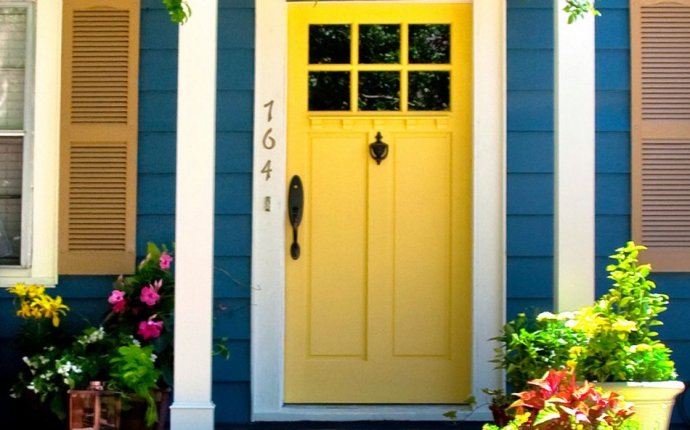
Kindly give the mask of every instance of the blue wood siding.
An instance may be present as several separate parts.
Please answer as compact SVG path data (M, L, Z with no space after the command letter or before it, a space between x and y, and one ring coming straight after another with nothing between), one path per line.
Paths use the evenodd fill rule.
M248 422L250 418L250 279L252 184L252 147L254 60L254 0L220 0L218 31L218 67L216 177L216 232L215 243L216 269L214 283L215 307L214 337L229 337L230 361L215 356L213 364L213 399L216 405L216 423L239 423Z
M507 123L507 297L508 319L525 310L552 310L553 284L553 120L553 8L550 0L509 0L507 14L507 72L508 88Z
M215 281L214 334L216 339L228 337L231 359L213 358L213 399L217 406L216 419L218 423L248 422L250 411L249 378L249 308L250 286L252 138L254 31L253 0L220 0L219 13L217 120L216 211ZM177 58L178 32L159 0L142 0L140 71L140 91L137 228L137 255L144 256L147 241L172 244L174 239L176 137ZM64 323L75 330L87 321L98 323L108 305L106 301L114 278L109 276L61 276L57 291L73 309ZM10 342L20 325L7 294L1 294L0 302L0 409L4 422L13 422L10 404L5 393L23 362Z
M630 215L631 211L630 165L630 64L629 8L627 0L610 0L600 4L601 15L596 22L596 64L597 70L596 93L597 108L596 119L596 217L597 295L605 292L610 286L611 281L606 278L605 267L613 250L631 237ZM658 330L662 339L672 348L680 379L690 382L690 333L687 316L690 312L690 273L654 273L651 277L656 283L658 291L670 295L670 305L662 317L664 324ZM690 408L690 401L684 396L678 400L684 402L686 408ZM681 423L676 407L674 422Z

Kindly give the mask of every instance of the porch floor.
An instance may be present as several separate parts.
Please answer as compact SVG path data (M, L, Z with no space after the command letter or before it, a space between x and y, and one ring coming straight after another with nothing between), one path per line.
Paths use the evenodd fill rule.
M449 422L403 422L381 421L363 421L359 422L344 422L340 423L324 422L297 422L257 423L237 425L217 425L215 430L477 430L481 429L482 423L474 422L459 422L455 423Z
M215 430L480 430L483 423L475 422L459 422L455 423L447 422L402 422L380 421L365 421L363 422L335 423L323 422L304 422L282 423L259 423L236 425L217 425ZM683 430L690 429L690 427L679 423L675 423L670 426L670 430Z

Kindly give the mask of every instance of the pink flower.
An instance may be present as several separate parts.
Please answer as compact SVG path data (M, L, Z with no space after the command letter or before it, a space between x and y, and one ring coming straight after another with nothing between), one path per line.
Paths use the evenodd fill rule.
M124 312L126 306L126 302L124 298L126 292L118 290L113 290L109 298L108 297L108 302L113 305L112 310L114 313L120 313Z
M156 304L160 298L158 292L162 286L162 279L161 279L145 287L141 290L140 300L145 303L149 306L152 306Z
M159 261L160 268L163 270L166 270L170 268L173 257L170 256L167 252L168 251L163 251L161 254Z
M138 333L142 338L144 340L154 339L160 337L163 327L163 321L145 320L147 321L141 321L138 327Z

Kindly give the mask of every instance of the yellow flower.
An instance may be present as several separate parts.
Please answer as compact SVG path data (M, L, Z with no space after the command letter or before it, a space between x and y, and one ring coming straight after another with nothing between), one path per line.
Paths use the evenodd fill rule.
M44 295L45 293L45 287L41 285L34 285L36 284L28 286L28 296L31 298L40 297Z
M20 298L22 298L26 296L28 292L28 290L27 286L23 283L18 283L13 287L8 289L8 292L15 295Z
M37 320L46 319L50 319L52 323L55 327L59 326L60 318L65 315L70 308L62 303L62 298L59 296L53 298L45 292L45 287L41 285L31 285L27 286L19 282L9 291L19 297L19 308L16 313L18 317L27 318L32 318Z

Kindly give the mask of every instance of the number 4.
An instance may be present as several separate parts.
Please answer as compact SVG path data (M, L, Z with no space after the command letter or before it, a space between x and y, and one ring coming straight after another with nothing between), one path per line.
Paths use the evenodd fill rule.
M268 181L270 179L272 170L271 165L271 160L267 160L262 169L261 168L261 173L265 174L266 176L266 181Z

